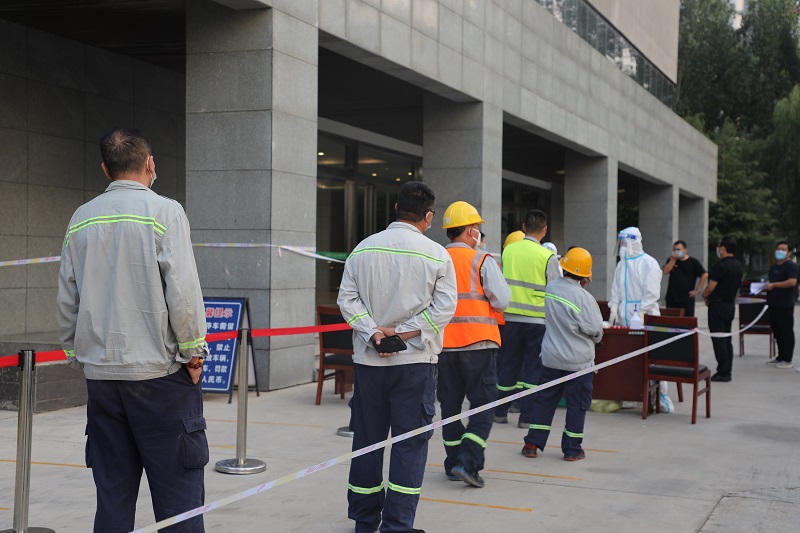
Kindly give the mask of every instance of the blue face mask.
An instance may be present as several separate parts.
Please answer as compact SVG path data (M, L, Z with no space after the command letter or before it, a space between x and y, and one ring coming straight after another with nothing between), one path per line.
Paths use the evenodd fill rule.
M684 252L681 250L674 250L674 251L679 259L684 257Z
M775 252L775 256L776 260L781 261L785 260L787 257L787 252L782 250L776 250Z

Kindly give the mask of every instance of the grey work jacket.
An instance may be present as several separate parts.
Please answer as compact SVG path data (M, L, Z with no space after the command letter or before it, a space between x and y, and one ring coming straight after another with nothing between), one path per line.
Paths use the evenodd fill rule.
M353 328L354 363L375 366L386 366L417 363L437 363L443 344L443 331L455 312L457 300L456 277L451 257L442 246L426 237L415 226L402 222L393 222L386 229L363 240L347 259L337 301L343 316ZM421 330L421 335L406 341L408 349L386 358L381 358L370 342L372 335L377 332L376 326L393 327L397 333Z
M78 208L70 222L62 249L58 291L58 320L60 341L71 365L83 368L86 379L123 380L143 380L163 377L177 371L182 363L207 353L204 305L190 238L189 224L183 209L178 202L159 195L137 182L122 180L112 182L103 194Z
M598 304L592 295L580 286L579 281L564 277L547 283L545 296L546 328L541 350L542 364L550 368L568 371L577 371L589 367L593 364L595 353L595 344L601 341L603 334L602 317Z

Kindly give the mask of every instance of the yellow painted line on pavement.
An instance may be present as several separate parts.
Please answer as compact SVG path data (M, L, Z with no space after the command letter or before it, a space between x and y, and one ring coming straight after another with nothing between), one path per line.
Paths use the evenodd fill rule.
M486 504L467 502L421 497L420 500L432 502L460 505L479 507L492 509L522 512L532 512L532 508L519 508Z
M488 443L506 444L519 446L524 444L524 442L498 441L500 440L487 440ZM616 450L604 450L600 449L584 448L584 450L589 451L605 453L620 453Z
M548 478L579 481L583 481L583 478L574 477L568 476L561 476L544 474L540 474L528 472L510 471L506 470L490 469L484 469L483 472L504 473L509 474ZM425 466L432 467L442 467L445 465L439 464L428 464Z
M209 444L209 447L221 448L232 449L236 447L233 445L217 445Z
M10 508L4 507L0 507L0 511L9 511L12 509Z
M68 464L62 463L48 462L32 461L31 464L35 465L58 466L80 468L88 468L84 465L76 464ZM16 460L6 459L0 459L0 462L11 463L16 463Z
M284 423L279 422L259 421L251 421L251 420L247 422L250 424L273 425L296 427L323 428L326 426L318 425L306 424ZM224 422L236 423L238 420L220 419L206 418L207 421Z

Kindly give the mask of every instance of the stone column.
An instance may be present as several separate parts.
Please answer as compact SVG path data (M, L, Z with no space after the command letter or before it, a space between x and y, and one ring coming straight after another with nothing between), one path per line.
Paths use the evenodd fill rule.
M708 251L709 247L708 236L709 207L708 200L701 198L692 198L685 196L679 196L679 231L678 238L686 242L690 255L701 261L704 267L708 269Z
M679 189L671 185L661 186L641 181L639 192L639 227L641 232L645 252L655 258L661 265L672 252L672 245L678 238L678 217ZM662 279L661 300L665 297L669 277L665 275Z
M502 177L502 110L487 103L457 103L429 93L424 102L423 160L424 180L437 194L436 213L429 237L443 244L449 242L441 228L443 213L449 204L458 200L467 201L476 207L486 222L483 228L493 250L499 250L501 229Z
M317 61L316 1L305 13L287 14L277 9L258 9L237 11L207 0L187 2L187 68L186 129L187 211L193 230L193 242L240 242L313 247L315 243L316 205ZM266 248L250 249L220 249L197 249L196 255L204 292L208 296L245 296L250 299L251 327L276 327L314 324L314 260L289 252ZM255 339L256 361L260 389L274 389L311 381L313 370L313 336Z
M607 300L610 295L610 289L616 264L615 258L616 234L618 167L617 160L612 158L590 157L567 150L565 159L564 210L564 249L559 251L564 254L569 246L579 246L587 249L593 255L593 282L588 289L597 300Z

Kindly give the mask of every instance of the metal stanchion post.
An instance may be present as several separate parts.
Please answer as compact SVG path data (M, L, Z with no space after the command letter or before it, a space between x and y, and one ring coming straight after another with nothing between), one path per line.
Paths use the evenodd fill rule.
M20 367L19 386L18 427L16 469L14 513L13 520L13 528L4 530L0 533L54 533L53 529L37 527L28 527L28 521L31 457L32 423L35 385L34 381L35 361L35 350L24 350L19 352L19 359L18 366Z
M266 462L246 457L247 406L248 396L248 377L249 355L248 344L250 332L245 327L241 331L238 370L238 384L237 395L238 405L236 458L218 461L215 466L216 470L223 473L236 474L254 474L266 471Z

